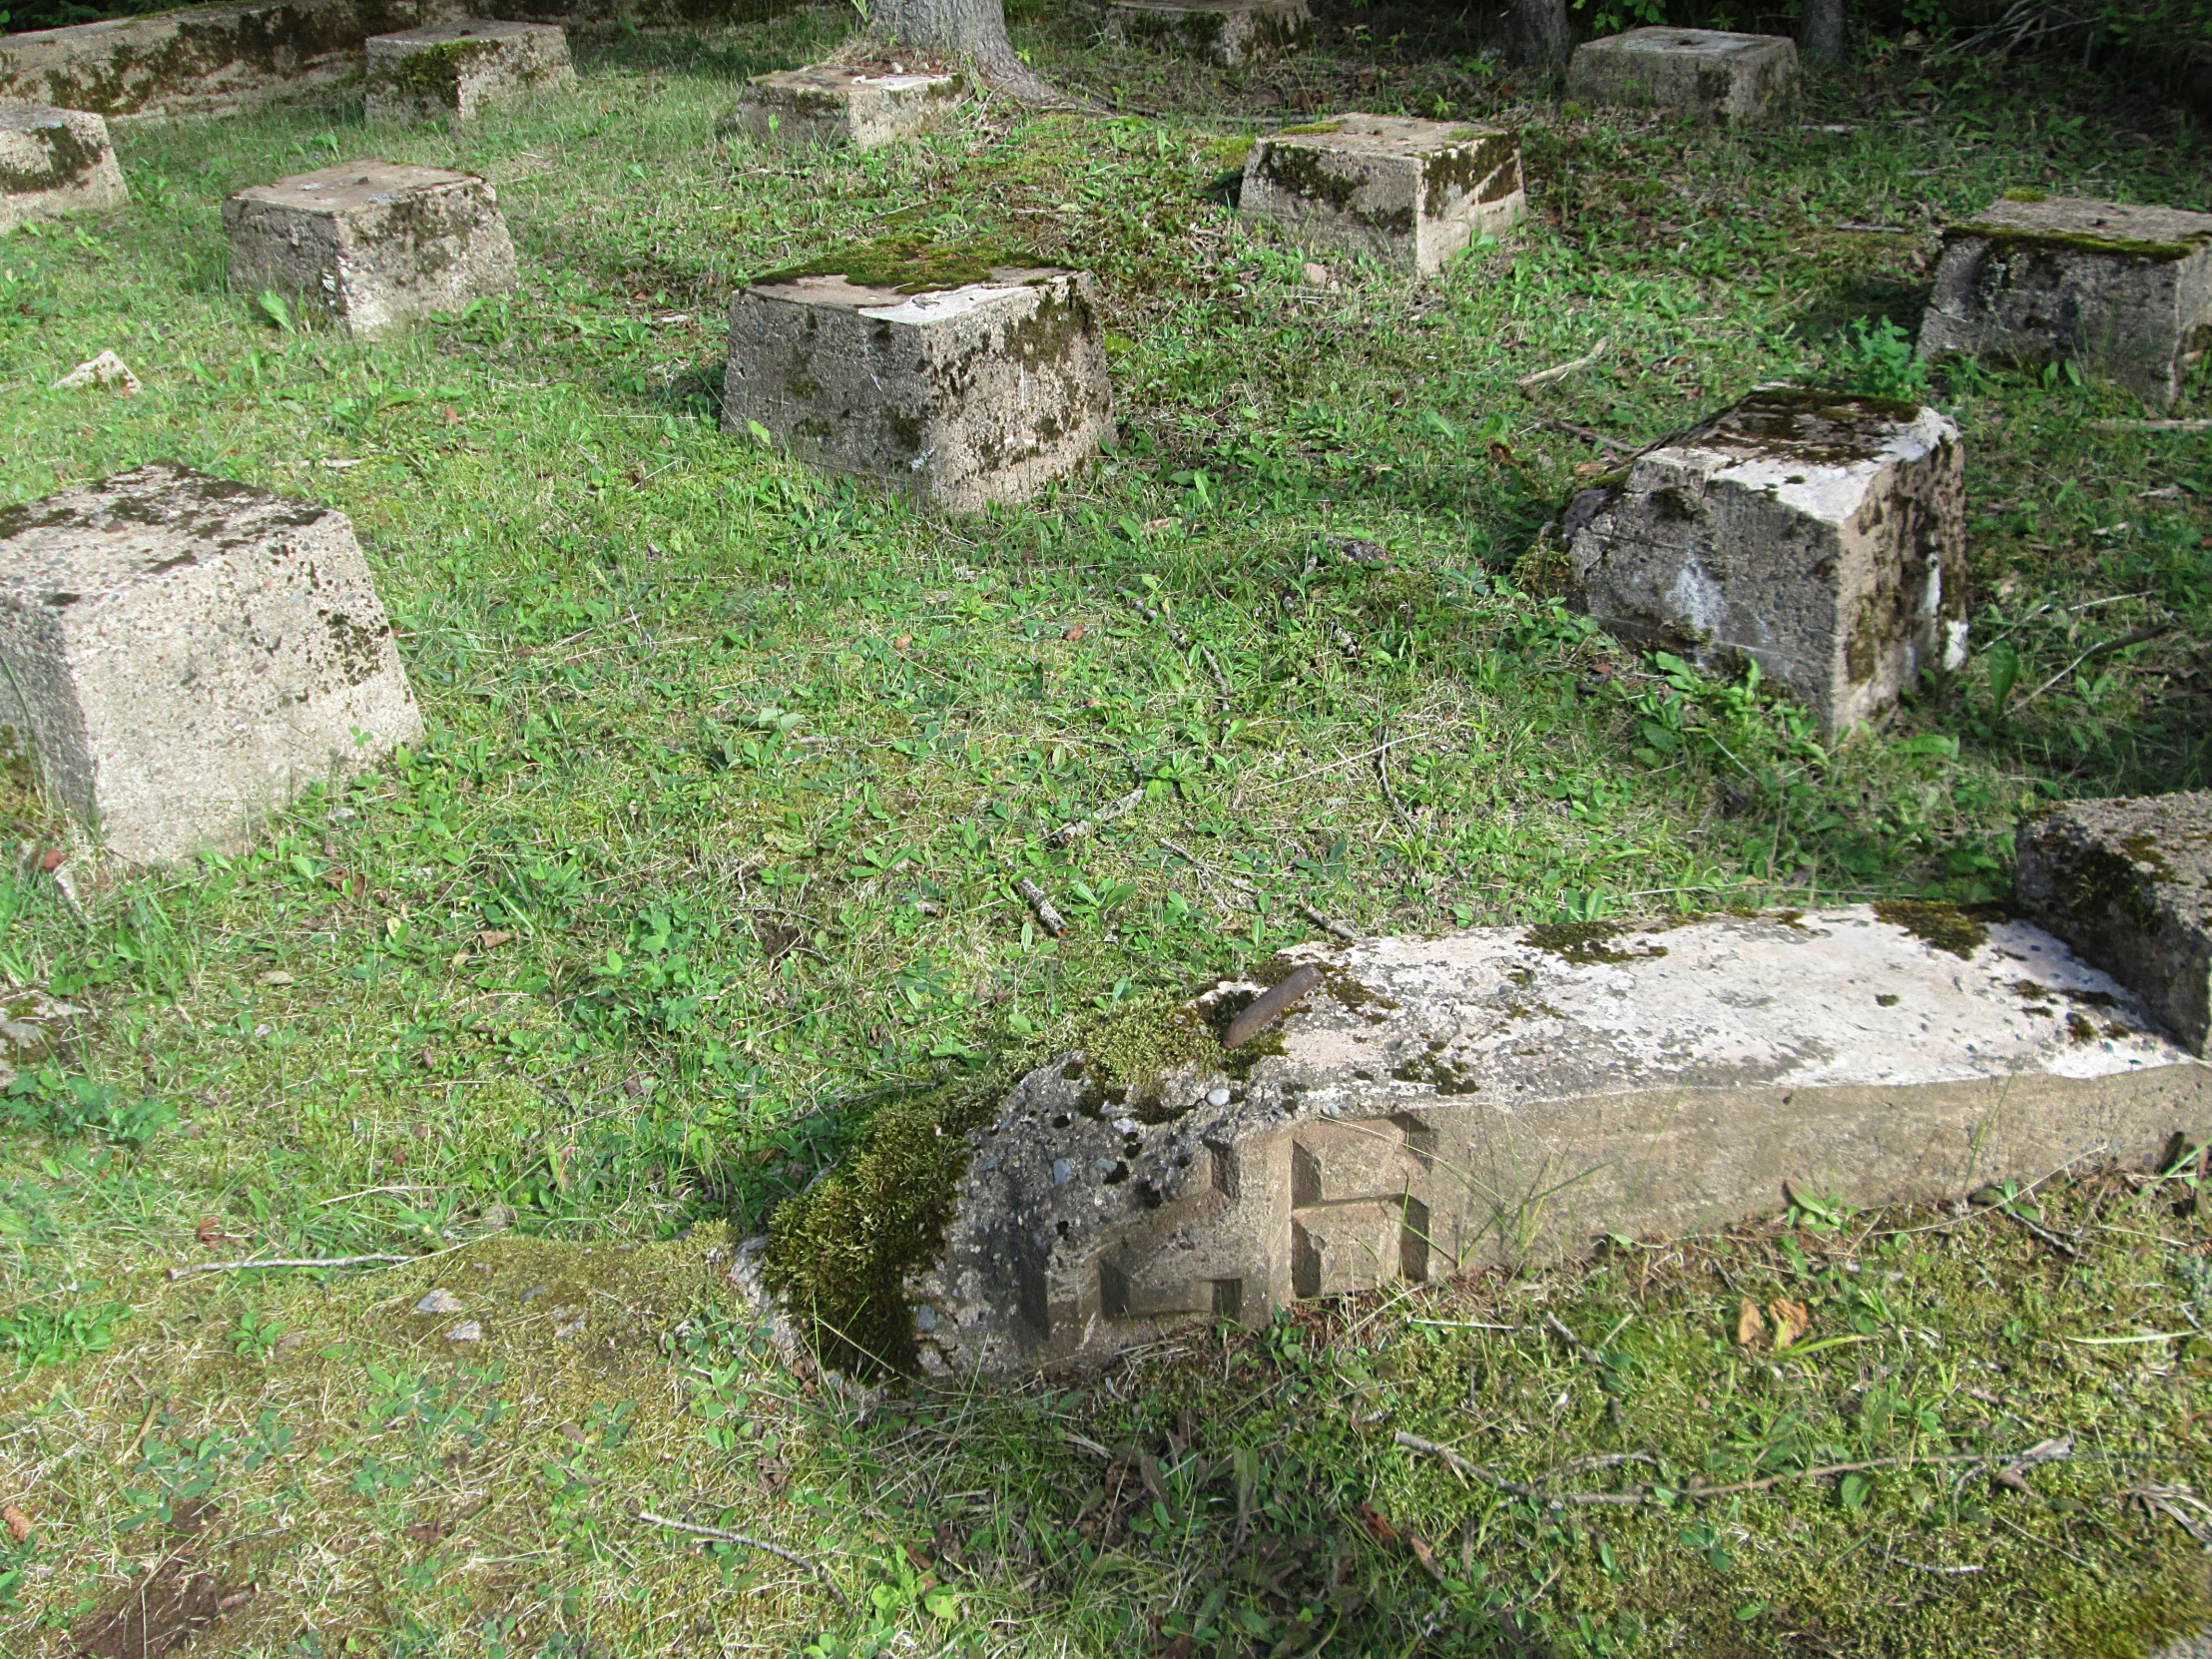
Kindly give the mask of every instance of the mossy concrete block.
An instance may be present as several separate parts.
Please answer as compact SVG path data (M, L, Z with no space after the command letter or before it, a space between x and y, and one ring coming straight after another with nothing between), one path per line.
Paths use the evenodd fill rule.
M366 160L324 169L241 192L226 200L223 211L230 238L232 283L244 291L274 290L309 314L327 315L341 331L366 338L391 333L429 314L459 311L472 299L510 291L518 282L514 250L491 185L472 175Z
M814 466L875 477L919 497L962 512L1021 499L1072 470L1113 432L1112 401L1090 276L1058 269L999 267L961 284L907 293L873 274L866 283L835 274L794 276L746 286L732 300L723 426L740 433L756 422Z
M2163 408L2180 395L2184 374L2212 337L2212 214L2020 193L1997 202L1973 220L1948 226L1918 347L1925 358L1960 353L2032 365L2069 359Z
M1244 67L1302 49L1312 44L1314 30L1308 0L1114 0L1106 12L1109 38L1198 56L1228 68Z
M94 113L0 102L0 234L32 221L50 220L68 214L112 211L125 205L129 196L103 119Z
M1570 61L1566 97L1593 106L1671 110L1719 126L1749 126L1769 121L1786 110L1798 84L1799 60L1795 42L1788 37L1669 27L1641 27L1578 45Z
M0 37L0 97L132 119L215 114L305 96L359 73L363 42L368 36L461 18L467 10L460 0L275 0L271 3L209 5Z
M155 465L0 511L0 719L11 747L29 749L41 788L99 853L131 866L175 862L203 849L237 850L262 821L311 785L345 777L399 744L419 742L422 723L351 525L342 513L188 469Z
M1310 962L1322 981L1244 1048L1183 1065L1142 1091L1105 1088L1090 1056L1075 1052L1026 1075L972 1144L939 1256L905 1282L919 1363L936 1373L989 1374L1103 1360L1217 1317L1263 1326L1275 1308L1306 1298L1432 1281L1475 1267L1542 1263L1583 1253L1609 1236L1691 1236L1785 1209L1787 1189L1858 1207L1956 1198L1990 1181L2029 1178L2082 1159L2146 1164L2180 1131L2201 1142L2212 1129L2212 1072L2162 1035L2129 991L2033 925L1909 904L1636 926L1508 927L1289 949L1259 977L1277 981ZM1209 1023L1260 994L1259 980L1215 985L1192 1010Z
M850 66L817 65L753 78L741 98L734 121L736 130L757 141L792 146L847 146L864 151L927 132L960 103L968 91L964 75L942 71L911 72L894 65Z
M555 25L473 19L371 37L366 42L365 108L367 120L416 123L434 120L467 121L485 111L510 107L541 93L573 88L576 80L565 29Z
M1422 275L1432 275L1484 233L1501 235L1521 217L1525 203L1517 136L1494 128L1354 113L1260 138L1246 157L1240 204L1242 216L1278 223L1293 240L1311 249L1365 254Z
M1957 426L1939 412L1910 402L1770 386L1760 389L1682 438L1636 457L1626 471L1577 495L1566 516L1569 562L1587 610L1619 638L1709 665L1753 661L1807 704L1829 737L1886 711L1923 671L1962 665L1966 638L1962 449Z
M2069 804L2021 826L2017 835L2016 900L2028 914L2133 990L2168 1031L2195 1054L2205 1056L2212 1037L2212 792L2195 792L2145 798L2096 800Z

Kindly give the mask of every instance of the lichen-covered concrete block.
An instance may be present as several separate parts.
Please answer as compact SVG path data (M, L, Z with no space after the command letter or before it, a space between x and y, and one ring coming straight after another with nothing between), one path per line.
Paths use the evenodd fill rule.
M129 196L103 119L96 114L38 106L0 103L0 234L29 222L48 220L67 214L109 211L124 206Z
M249 292L272 289L311 314L326 314L341 330L364 338L385 334L433 313L459 311L472 299L512 290L518 281L514 250L491 186L476 176L366 160L332 167L240 192L227 200L223 211L230 238L232 283Z
M915 495L962 512L1024 498L1074 468L1113 432L1111 395L1089 275L1065 270L1002 266L902 281L863 251L841 272L817 269L768 276L742 289L732 300L723 425L738 432L757 422L815 466L877 477Z
M734 121L736 130L757 141L787 145L848 146L865 151L922 133L937 123L967 95L965 77L953 71L908 71L901 65L818 65L754 77L742 97Z
M1520 218L1525 204L1517 137L1497 129L1366 114L1350 114L1260 138L1247 157L1240 199L1240 214L1280 224L1289 236L1308 248L1364 253L1394 266L1431 276L1483 234L1500 235Z
M421 735L421 720L349 520L341 513L187 469L155 465L0 511L0 718L10 748L29 749L41 787L101 854L134 865L171 863L205 848L236 850L261 821L311 785L340 778Z
M562 26L471 19L367 38L365 106L367 120L416 123L434 120L468 121L480 113L520 103L540 93L572 88L576 80L565 30Z
M1948 226L1918 348L1925 357L1963 353L2034 365L2067 358L2165 408L2178 398L2186 368L2212 337L2212 215L2016 192L1969 222Z
M1114 0L1107 13L1107 29L1111 38L1201 56L1223 67L1238 68L1292 52L1312 44L1313 26L1308 0Z
M1072 1053L1022 1078L990 1126L973 1134L940 1253L905 1281L918 1362L936 1373L982 1374L1102 1360L1186 1325L1222 1317L1257 1326L1293 1300L1436 1280L1468 1268L1572 1257L1612 1235L1683 1237L1784 1209L1787 1189L1859 1206L1941 1200L2085 1159L2147 1163L2179 1132L2201 1143L2212 1130L2212 1072L2159 1033L2130 992L2029 923L1982 921L1943 906L1903 904L1639 926L1562 925L1295 947L1268 965L1267 980L1316 964L1320 983L1252 1041L1143 1078L1113 1077L1096 1054ZM1262 990L1254 981L1219 984L1184 1010L1198 1029L1217 1030Z
M1956 425L1934 409L1884 399L1793 388L1764 387L1681 439L1636 457L1626 470L1577 495L1566 516L1569 561L1588 611L1618 637L1707 664L1751 659L1810 706L1829 737L1887 710L1922 671L1962 665L1966 638L1962 450Z
M1641 27L1578 45L1570 61L1566 97L1597 106L1665 109L1724 126L1756 125L1785 110L1798 82L1799 62L1795 41L1787 37L1655 26Z
M2024 911L2133 990L2173 1035L2200 1057L2212 1042L2212 791L2132 799L2091 800L2069 804L2019 827L2015 897Z

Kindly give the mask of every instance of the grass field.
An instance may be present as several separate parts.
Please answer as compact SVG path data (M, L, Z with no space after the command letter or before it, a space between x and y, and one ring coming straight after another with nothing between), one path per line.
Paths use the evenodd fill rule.
M1726 138L1534 101L1468 43L1350 12L1308 59L1247 79L1167 66L1040 14L1016 26L1039 67L1127 114L1039 114L990 100L911 148L801 160L719 134L743 76L820 56L850 22L825 9L722 35L579 38L580 92L462 132L370 133L353 105L122 131L130 210L0 241L0 487L11 502L164 458L342 507L366 543L431 732L424 748L288 815L253 852L68 900L37 867L60 831L18 780L4 803L25 856L0 867L0 970L87 1009L72 1040L0 1098L0 1495L29 1531L0 1541L0 1647L11 1653L577 1656L679 1653L2136 1655L2207 1615L2212 1235L2190 1183L2077 1173L2040 1190L2042 1239L2010 1212L1799 1216L1717 1239L1620 1248L1573 1272L1485 1278L1192 1340L1078 1385L876 1394L776 1359L723 1282L731 1247L841 1154L872 1108L919 1084L1019 1062L1103 1007L1197 982L1311 933L1306 904L1371 931L1890 895L2001 900L2017 816L2055 798L2206 787L2212 760L2212 433L2101 429L2145 410L2077 377L1911 362L1935 225L2017 186L2211 209L2202 131L2074 74L1879 48L1773 134ZM1976 654L1881 729L1824 749L1787 702L1625 652L1547 595L1559 509L1605 452L1552 421L1642 444L1775 377L1936 399L1966 432ZM717 430L721 307L740 278L887 232L953 243L1007 237L1099 273L1123 433L1114 455L1022 508L948 521ZM245 185L371 153L493 179L523 254L522 291L389 344L350 344L227 286L220 201ZM1357 106L1520 126L1533 218L1424 286L1342 266L1332 286L1225 206L1223 178L1262 123ZM1736 1342L1742 1302L1808 1306L1802 1356ZM255 1254L410 1258L328 1273L166 1273ZM45 389L104 348L144 378L137 398ZM1043 835L1142 784L1146 805L1065 853ZM1075 924L1043 938L1010 885L1029 872ZM644 1510L778 1543L800 1562L640 1521ZM1985 1462L2069 1434L2073 1451L1998 1485ZM1604 356L1532 399L1514 381L1605 339ZM1777 1476L1725 1500L1651 1494ZM1393 1437L1454 1447L1487 1481Z

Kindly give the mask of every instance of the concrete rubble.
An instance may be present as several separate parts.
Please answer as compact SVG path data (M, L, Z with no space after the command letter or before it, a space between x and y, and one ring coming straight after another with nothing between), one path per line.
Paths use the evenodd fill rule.
M1433 275L1483 235L1503 235L1525 210L1518 140L1512 133L1481 126L1353 113L1263 137L1254 144L1245 164L1239 211L1244 217L1276 223L1292 241L1311 249L1362 254L1419 275Z
M2033 366L2067 359L2165 409L2178 399L2186 371L2212 339L2212 215L2156 207L2130 206L2023 191L2008 194L1971 220L1945 227L1940 260L1918 345L1923 357L1967 354Z
M1636 456L1623 471L1577 495L1565 518L1569 561L1587 610L1619 638L1676 652L1701 665L1749 659L1807 703L1830 738L1887 710L1920 673L1960 667L1966 643L1962 449L1956 425L1933 408L1850 394L1766 386L1680 439Z
M755 76L741 97L734 120L735 130L756 141L791 146L847 146L860 150L873 149L926 132L960 104L968 92L964 75L947 71L906 69L905 65L825 65Z
M326 316L342 331L363 338L393 333L430 314L457 312L473 299L511 291L518 281L514 249L490 184L471 175L377 161L358 161L237 192L224 203L234 287L248 294L270 289L310 315Z
M1313 25L1308 0L1113 0L1106 12L1108 38L1172 50L1207 59L1224 68L1242 68L1304 48L1313 42Z
M52 220L66 215L114 211L128 203L128 192L104 121L99 115L76 110L0 102L0 235L28 223Z
M366 42L365 114L370 122L420 123L435 120L466 122L485 112L507 108L544 93L574 88L576 81L566 31L558 25L470 19L370 37Z
M1796 43L1787 36L1754 35L1715 30L1650 26L1582 43L1572 53L1565 97L1588 105L1671 110L1703 122L1726 126L1756 125L1772 120L1789 108L1800 72Z
M1089 275L1037 267L995 267L941 287L824 272L771 276L740 290L732 302L722 425L740 433L756 422L812 465L869 476L958 512L1022 499L1075 468L1113 433L1112 400Z
M1954 1198L1992 1181L2031 1177L2080 1159L2147 1162L2176 1134L2212 1138L2212 1072L2158 1030L2134 995L2035 926L1910 903L1626 926L1502 928L1290 949L1256 980L1215 985L1181 1015L1215 1030L1295 973L1313 982L1254 1038L1154 1078L1111 1080L1078 1051L1026 1075L973 1147L939 1259L909 1279L913 1332L926 1371L982 1375L1105 1359L1209 1319L1259 1325L1286 1302L1429 1280L1488 1263L1539 1263L1582 1253L1609 1234L1685 1236L1783 1208L1791 1192L1853 1207Z
M125 865L173 864L206 849L234 852L249 841L261 822L311 785L341 779L422 735L421 721L365 562L344 514L188 469L154 465L0 511L0 743L30 757L41 794L67 814L87 850Z

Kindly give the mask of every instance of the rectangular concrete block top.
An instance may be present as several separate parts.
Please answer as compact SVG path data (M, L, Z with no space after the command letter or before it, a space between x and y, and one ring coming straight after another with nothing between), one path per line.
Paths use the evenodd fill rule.
M901 62L818 65L754 77L741 97L734 123L737 130L759 142L789 145L834 145L866 150L922 133L940 121L967 96L966 77L953 70L909 69Z
M1313 26L1308 0L1114 0L1107 11L1107 29L1112 38L1187 53L1232 69L1256 63L1311 45Z
M1999 200L1972 219L1945 227L1940 261L1919 342L1923 356L1963 353L2033 365L2066 358L2165 407L2178 398L2188 361L2212 336L2212 215L2154 206L2134 206L2021 191Z
M366 41L365 109L368 121L422 122L437 119L466 121L483 112L518 104L537 94L571 88L577 83L565 30L561 26L490 20L467 20L370 37Z
M1581 43L1571 58L1566 91L1568 99L1599 106L1667 109L1720 125L1755 125L1776 115L1794 90L1800 68L1796 44L1790 37L1653 26Z
M312 313L328 315L342 330L371 338L433 313L458 311L471 299L511 290L518 280L514 249L491 186L476 176L378 161L360 161L331 167L236 193L224 203L234 285L247 291L271 288Z
M49 220L69 214L107 212L124 206L129 197L104 120L97 114L33 105L0 102L0 234L29 222Z
M969 1374L1102 1359L1184 1324L1226 1316L1257 1325L1284 1302L1436 1279L1469 1267L1579 1255L1607 1235L1684 1237L1783 1209L1793 1192L1862 1207L1959 1197L1987 1182L2034 1177L2074 1160L2150 1162L2177 1131L2201 1141L2212 1128L2212 1072L2161 1033L2134 995L2036 926L1912 902L1642 924L1559 924L1292 947L1247 980L1222 982L1172 1014L1193 1057L1144 1078L1110 1075L1107 1054L1073 1053L1022 1078L989 1128L974 1134L941 1258L908 1281L916 1350L925 1369ZM1271 985L1291 994L1288 1009L1235 1050L1208 1046Z
M1259 138L1246 159L1239 213L1278 224L1295 240L1314 249L1370 254L1383 263L1431 276L1483 234L1501 235L1520 218L1525 204L1517 136L1496 128L1354 113Z
M1090 276L1053 267L997 266L964 271L917 261L901 282L899 271L881 269L886 256L862 250L844 271L814 269L765 276L733 297L723 425L739 432L758 421L813 465L870 476L959 512L1023 498L1074 468L1113 432L1112 401Z
M154 465L0 512L0 726L34 757L40 785L102 853L130 864L155 864L244 844L257 823L311 784L341 778L422 731L387 619L345 515L185 468Z
M2137 993L2170 1034L2200 1057L2212 1042L2212 793L2198 792L2143 798L2074 802L2022 825L2017 833L2016 899L2026 912Z
M1874 397L1769 386L1574 498L1565 519L1570 564L1588 611L1619 637L1710 663L1752 659L1806 702L1830 736L1884 712L1923 671L1960 667L1966 642L1962 447L1956 425L1936 409Z

